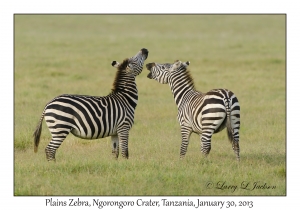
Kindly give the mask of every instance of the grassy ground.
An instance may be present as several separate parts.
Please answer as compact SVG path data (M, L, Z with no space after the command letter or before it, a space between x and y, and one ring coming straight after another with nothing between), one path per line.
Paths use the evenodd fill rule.
M16 15L14 19L15 27L14 118L14 195L286 195L286 104L285 79L286 75L285 62L285 15L279 15L41 15ZM50 139L50 134L44 123L38 154L33 153L33 133L45 104L54 97L63 93L94 95L107 95L110 91L116 70L109 64L114 60L119 61L134 54L143 47L149 49L149 56L145 63L152 62L171 62L177 59L191 61L190 70L194 78L196 88L203 92L222 87L232 90L239 99L241 107L241 129L240 134L241 162L237 163L225 132L213 135L211 153L206 160L200 155L200 143L198 135L192 135L186 158L179 161L179 152L181 140L179 126L176 118L177 109L169 87L148 79L146 69L137 78L139 93L139 100L135 118L135 123L130 133L129 148L130 160L114 160L110 153L110 138L91 141L81 140L70 134L56 153L56 163L50 163L46 161L44 150Z

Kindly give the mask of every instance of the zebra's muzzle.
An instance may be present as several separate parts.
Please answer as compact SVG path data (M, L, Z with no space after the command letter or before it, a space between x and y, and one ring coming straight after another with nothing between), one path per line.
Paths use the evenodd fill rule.
M151 69L154 65L155 67L155 63L148 63L147 65L146 63L146 67L150 72L151 70Z
M147 76L147 78L152 79L153 79L152 76L151 71Z
M155 63L149 63L145 65L147 66L145 67L151 72L146 76L150 79L153 79L151 71L152 67L155 66Z
M149 51L147 49L143 48L141 50L143 55L145 56L145 61L147 59Z

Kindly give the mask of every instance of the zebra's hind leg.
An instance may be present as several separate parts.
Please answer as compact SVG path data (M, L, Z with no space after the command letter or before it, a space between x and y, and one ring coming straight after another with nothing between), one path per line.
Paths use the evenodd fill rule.
M57 148L52 147L49 143L48 146L45 148L46 158L48 161L54 161L54 162L56 161L55 157L56 151Z
M52 129L51 133L52 135L52 139L49 143L45 149L46 157L48 161L53 161L57 160L55 158L56 151L60 146L66 137L69 133L71 131L67 130L57 130L53 131Z
M182 139L180 151L180 159L183 159L185 157L187 150L187 149L189 142L190 137L192 130L187 127L181 126L181 133Z
M115 156L116 159L118 159L119 153L119 141L118 136L111 136L112 148L112 155Z
M212 135L211 131L204 130L202 133L201 138L201 151L205 158L206 157L207 157L210 152L211 148L211 139Z

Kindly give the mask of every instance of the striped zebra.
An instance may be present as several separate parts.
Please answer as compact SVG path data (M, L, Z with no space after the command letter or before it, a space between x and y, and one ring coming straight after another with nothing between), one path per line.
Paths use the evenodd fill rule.
M164 84L169 83L172 92L176 103L178 107L178 120L181 127L182 142L181 144L180 155L181 159L185 156L189 142L189 139L192 132L199 134L201 139L201 152L206 156L208 155L211 149L211 138L214 133L218 133L226 127L228 136L237 159L240 160L239 150L240 108L239 103L234 93L226 89L213 89L206 93L201 93L195 89L193 80L187 68L190 62L184 63L176 60L174 64L166 63L165 64L151 63L146 64L146 67L150 72L147 77L156 80L160 83Z
M135 77L141 73L144 62L148 56L148 50L143 48L134 56L119 63L113 60L112 64L117 70L111 93L106 96L100 96L72 95L66 94L56 97L46 104L39 122L34 133L34 152L37 152L42 128L43 117L51 133L52 139L45 149L46 157L48 161L55 160L55 154L57 150L69 133L71 133L77 137L84 139L97 139L111 136L112 148L113 155L118 158L120 146L123 158L128 158L128 141L129 131L133 124L134 120L134 112L137 105L138 97L138 92L135 80Z

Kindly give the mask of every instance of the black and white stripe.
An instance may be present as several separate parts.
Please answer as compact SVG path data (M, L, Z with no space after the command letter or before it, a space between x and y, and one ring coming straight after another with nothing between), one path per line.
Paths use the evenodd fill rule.
M121 148L123 157L128 158L128 139L129 131L133 124L134 120L134 114L138 99L138 92L135 80L135 77L141 73L144 62L147 58L148 54L148 50L143 48L134 56L129 59L125 59L121 64L113 60L112 65L118 69L115 78L112 91L109 95L101 97L96 96L76 95L63 94L50 101L45 107L37 127L34 133L34 151L37 152L42 128L42 122L44 117L53 138L45 149L47 161L54 160L56 151L69 133L83 139L97 139L111 136L112 146L112 152L118 159L119 151L119 143Z
M149 63L146 66L149 71L148 78L157 80L159 82L164 84L168 83L170 86L176 103L178 107L178 118L181 128L182 141L181 145L180 156L181 158L185 156L190 136L192 132L199 134L201 138L201 150L204 155L207 156L211 149L211 138L214 133L217 133L227 127L227 133L233 149L238 160L240 159L239 150L240 108L239 103L236 97L232 91L225 89L214 89L206 93L202 93L194 89L194 82L187 69L189 62L183 63L177 60L174 64L166 63L167 64Z

